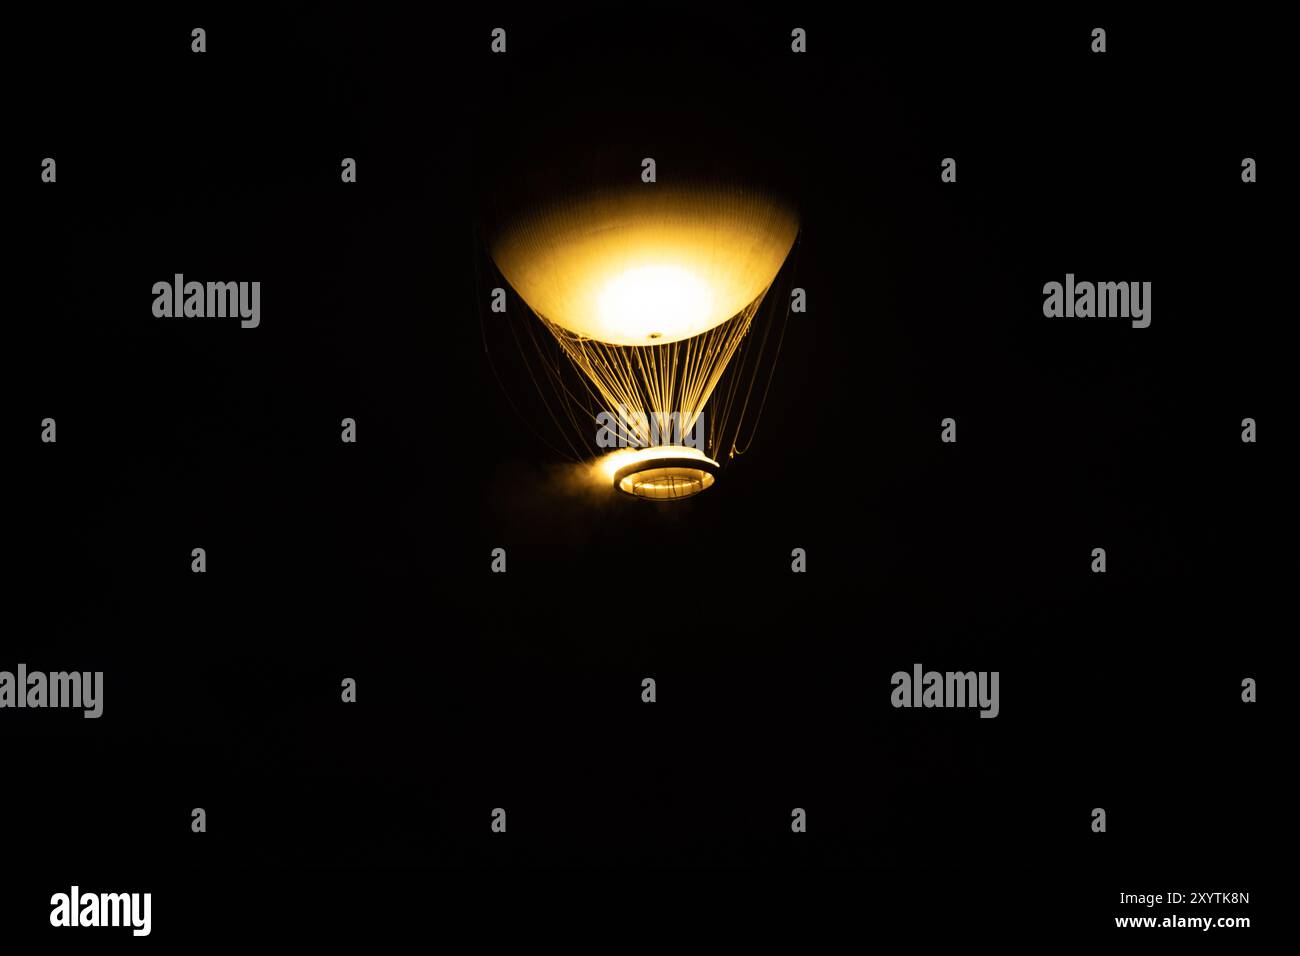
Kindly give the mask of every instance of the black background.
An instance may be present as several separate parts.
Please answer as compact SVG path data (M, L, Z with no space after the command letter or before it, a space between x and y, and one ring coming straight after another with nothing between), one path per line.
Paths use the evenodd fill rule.
M1083 928L1108 925L1120 891L1255 889L1272 853L1274 646L1291 625L1280 616L1282 377L1292 354L1279 296L1276 31L1263 21L1138 20L1118 14L926 15L628 6L556 12L270 8L251 18L176 7L158 15L51 16L13 24L7 175L14 211L5 356L9 441L9 599L0 668L104 670L105 716L9 709L0 720L5 856L29 871L12 925L46 925L49 894L69 887L154 890L155 933L212 923L185 887L260 879L240 904L268 914L285 886L369 886L358 866L413 866L401 886L479 865L845 866L835 885L885 885L936 914L975 897L989 919L1065 911ZM799 196L803 229L791 281L807 289L809 313L792 317L756 446L707 494L675 507L566 498L551 480L560 461L513 414L531 386L494 378L481 329L491 268L475 232L501 175L589 149L656 160L670 182L674 158L779 174ZM918 661L930 669L1001 671L1001 715L891 708L889 676ZM1085 280L1152 281L1152 325L1043 319L1041 286L1070 272ZM179 271L191 279L262 281L262 324L152 318L150 287ZM793 25L809 30L808 55L788 52ZM489 53L491 27L508 28L509 53ZM1261 703L1239 701L1244 676L1260 679ZM1258 159L1261 182L1240 182L1241 157ZM488 573L492 548L508 549L508 574ZM358 420L358 444L339 442L340 418ZM357 158L358 183L338 181L342 156ZM57 158L58 184L38 181L43 156ZM39 443L43 417L58 419L58 444ZM1259 421L1259 444L1240 442L1241 418ZM341 678L358 680L358 704L339 702ZM789 573L793 547L808 550L808 574ZM794 806L808 809L808 834L789 832ZM207 29L208 53L190 53L191 27ZM1108 53L1088 52L1096 25L1108 28ZM190 809L206 808L209 832L190 833ZM658 703L640 703L642 677L657 678ZM1090 574L1092 548L1107 548L1108 573ZM958 159L958 183L939 182L943 157ZM191 548L207 549L208 573L190 573ZM496 806L508 809L508 835L488 830ZM957 418L958 443L939 442L945 416ZM1108 833L1089 831L1096 806L1107 808Z

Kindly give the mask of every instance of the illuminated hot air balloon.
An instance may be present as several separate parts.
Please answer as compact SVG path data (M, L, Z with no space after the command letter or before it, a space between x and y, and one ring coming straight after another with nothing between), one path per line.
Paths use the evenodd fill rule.
M641 183L571 192L561 200L536 202L505 216L490 240L491 255L501 273L582 376L606 426L604 434L629 447L604 456L598 464L619 491L648 499L678 499L695 495L713 485L721 462L736 452L735 438L754 386L756 366L745 383L740 376L727 380L727 368L747 344L755 317L797 238L799 221L792 205L771 192L731 182L676 185Z

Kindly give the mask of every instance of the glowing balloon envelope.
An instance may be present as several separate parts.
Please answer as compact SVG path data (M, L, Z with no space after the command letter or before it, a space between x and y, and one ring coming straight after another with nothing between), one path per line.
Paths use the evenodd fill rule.
M659 184L642 184L618 191L604 191L542 207L518 217L503 229L493 245L493 256L504 277L536 313L580 337L621 346L661 345L694 337L734 317L768 288L788 254L799 229L796 215L787 205L759 192L735 187L675 187Z
M753 317L791 250L800 225L791 205L762 191L731 184L675 186L651 182L617 189L597 189L518 212L497 230L490 249L503 277L543 322L610 409L620 409L634 424L626 427L638 453L613 456L606 466L616 488L628 494L658 500L689 497L713 485L719 464L702 448L685 448L681 436L691 432L750 327ZM665 440L654 426L671 417L678 437Z

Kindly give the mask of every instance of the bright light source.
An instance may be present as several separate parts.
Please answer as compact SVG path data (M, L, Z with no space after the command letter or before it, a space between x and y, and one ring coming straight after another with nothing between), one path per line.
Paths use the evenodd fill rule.
M535 313L578 337L614 346L658 346L695 337L732 319L765 292L790 251L798 231L797 215L783 202L754 190L648 187L638 183L632 188L578 195L522 211L493 240L493 256L503 275Z
M622 449L608 454L595 462L594 468L623 493L652 500L675 500L695 495L714 484L718 463L697 449L678 445L661 445L648 448Z
M708 327L714 309L712 292L708 284L689 269L672 265L648 265L629 269L610 279L598 294L597 315L601 327L617 331L624 338L651 344L661 340L671 342L694 334Z
M704 409L745 337L799 232L796 210L780 196L733 183L646 186L626 182L620 187L587 189L528 206L497 227L491 251L500 272L554 338L565 355L593 387L590 397L604 403L604 409L586 408L594 414L620 409L618 433L653 447L624 450L604 457L591 470L625 494L658 501L691 497L714 485L720 465L693 447L656 444L694 432L701 448L730 449L738 432L726 430L730 401L705 429ZM667 414L679 428L666 440L661 427ZM552 366L566 406L573 395ZM738 412L749 407L748 390Z

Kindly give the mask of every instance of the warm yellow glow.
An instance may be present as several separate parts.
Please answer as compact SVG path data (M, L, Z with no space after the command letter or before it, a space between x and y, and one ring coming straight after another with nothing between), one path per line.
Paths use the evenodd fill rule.
M711 487L715 480L713 474L702 469L680 466L666 466L647 470L623 477L618 486L623 493L651 500L679 500L693 496Z
M602 328L618 329L621 334L641 342L673 341L693 335L697 330L709 327L713 306L713 291L706 282L688 268L677 265L656 264L632 268L609 279L597 295L596 316Z
M747 189L703 189L639 183L623 191L595 193L521 214L493 242L493 257L505 278L536 313L573 334L608 344L627 346L665 344L696 336L736 316L770 286L793 244L799 226L794 211L775 199Z
M607 483L612 483L616 472L628 466L638 464L646 464L647 468L652 467L652 462L675 459L694 459L717 467L718 463L697 449L687 446L672 445L643 448L629 448L616 450L596 460L593 466Z

